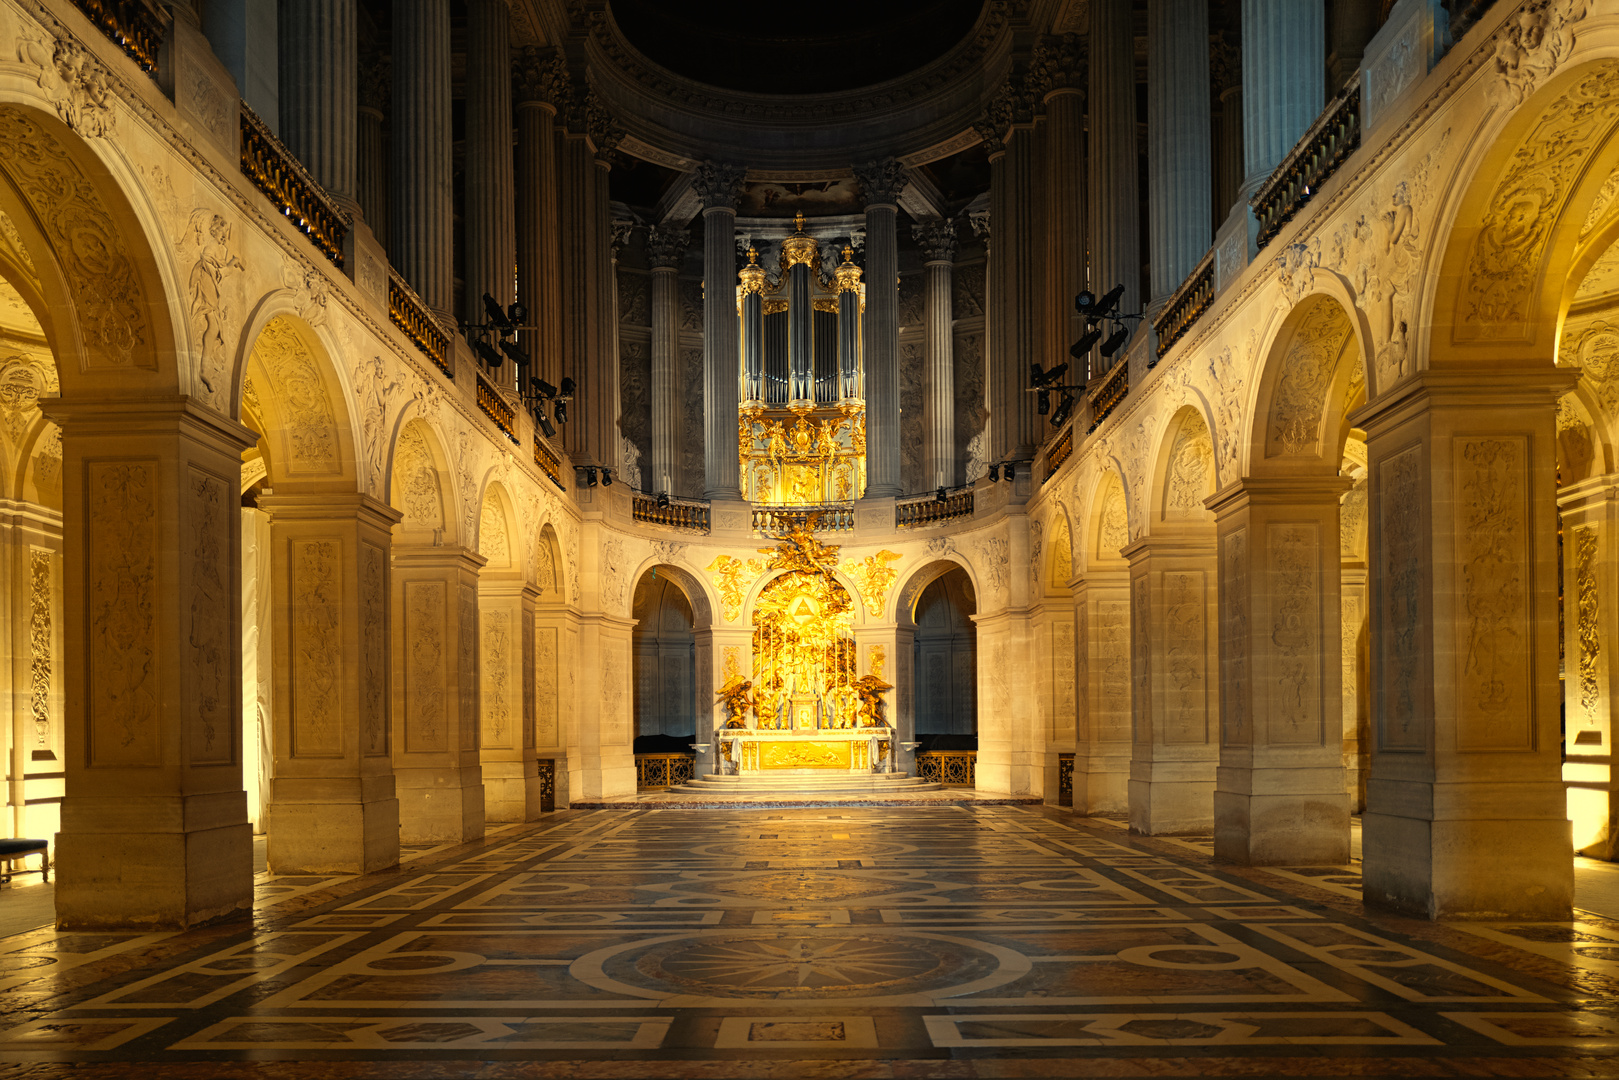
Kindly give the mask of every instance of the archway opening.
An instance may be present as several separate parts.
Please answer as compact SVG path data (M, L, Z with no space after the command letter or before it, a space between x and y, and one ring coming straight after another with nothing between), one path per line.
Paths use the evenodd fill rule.
M636 621L632 636L634 750L636 754L685 754L696 733L696 621L691 600L677 582L654 567L641 576L633 595L632 614Z
M970 579L964 570L956 566L927 585L917 599L914 618L915 728L918 752L976 751L978 739L977 674L976 596Z

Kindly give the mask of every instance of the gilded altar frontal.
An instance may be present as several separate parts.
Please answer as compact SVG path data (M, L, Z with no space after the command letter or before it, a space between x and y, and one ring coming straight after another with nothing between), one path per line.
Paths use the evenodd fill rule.
M917 0L836 11L646 0L0 0L0 712L7 796L0 845L0 1066L30 1077L588 1077L1605 1076L1619 1046L1619 665L1619 0Z

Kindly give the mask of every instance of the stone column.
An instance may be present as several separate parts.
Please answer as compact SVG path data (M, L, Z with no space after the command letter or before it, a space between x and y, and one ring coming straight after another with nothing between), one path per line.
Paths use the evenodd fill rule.
M392 760L399 802L400 838L403 843L463 843L482 837L485 831L485 789L479 753L480 730L477 610L478 574L486 560L465 548L416 543L392 548L393 718Z
M1075 587L1076 649L1078 656L1073 810L1076 814L1127 811L1131 759L1131 670L1130 583L1127 567L1101 569L1094 563Z
M704 498L726 502L740 502L740 465L736 442L740 376L739 329L735 300L736 271L735 240L736 205L745 175L744 166L711 161L699 165L692 187L703 203L704 255L704 407L705 461Z
M558 188L560 336L559 376L574 378L580 395L587 393L597 336L602 332L594 314L595 204L595 176L594 153L588 137L584 92L573 84L564 115L566 123L560 139ZM577 398L568 407L569 423L560 426L566 450L575 465L611 463L597 461L592 449L590 427L582 398Z
M1342 763L1339 500L1349 482L1336 477L1246 478L1215 496L1219 566L1221 743L1214 800L1215 856L1222 861L1249 865L1340 865L1349 862L1349 803Z
M1583 855L1611 861L1619 857L1619 809L1612 758L1619 694L1615 694L1613 650L1619 646L1619 493L1619 475L1609 473L1565 486L1558 495L1563 522L1564 670L1563 688L1565 780L1568 784L1568 812L1573 825L1573 847Z
M684 394L679 377L679 271L684 259L688 238L687 231L653 227L648 233L646 247L651 274L651 383L650 387L651 421L651 464L647 489L658 492L680 491L681 422Z
M617 251L612 220L609 181L612 157L625 132L613 126L608 113L591 100L587 116L593 153L592 235L593 239L592 279L595 334L586 383L587 399L580 413L589 417L595 462L616 469L622 464L621 437L618 424L621 403L617 303L616 261Z
M571 670L570 643L578 641L577 617L561 604L562 598L548 590L536 612L534 621L533 684L535 703L535 759L548 758L555 764L555 808L562 809L568 806L570 748L576 746L577 738L570 723L575 695L568 690Z
M1148 6L1148 170L1151 303L1158 311L1191 273L1208 250L1212 239L1211 189L1209 43L1206 0L1151 0Z
M1086 43L1078 34L1041 39L1031 66L1031 83L1042 100L1045 112L1046 212L1046 344L1047 365L1071 362L1067 351L1084 331L1074 306L1074 297L1087 286L1087 159L1085 146L1086 102ZM1084 380L1085 372L1071 370L1068 382Z
M1088 165L1090 185L1091 290L1099 296L1121 283L1125 288L1116 310L1123 312L1141 311L1140 276L1142 254L1139 241L1138 162L1133 35L1129 0L1095 0L1091 8L1089 94L1090 136ZM1093 354L1098 373L1123 359L1123 349L1107 361Z
M1148 537L1122 549L1130 564L1132 752L1129 785L1130 830L1147 835L1208 832L1213 823L1213 797L1219 748L1215 731L1218 703L1215 675L1217 660L1215 554L1212 536L1170 534Z
M450 21L448 0L401 0L392 7L392 108L388 254L392 264L442 322L453 324L453 239Z
M480 580L478 596L479 677L482 721L480 742L487 817L490 822L519 823L536 819L540 813L541 794L535 749L534 694L527 688L533 672L532 649L536 600L534 589L523 581L520 573Z
M370 56L361 66L358 88L358 137L356 171L356 197L364 220L377 238L387 238L388 158L384 129L384 119L388 112L391 75L389 62L384 56Z
M916 224L914 235L925 256L923 412L924 443L923 452L924 474L928 488L954 487L957 450L954 434L955 398L953 372L953 268L957 240L955 221L945 219Z
M855 173L865 204L866 234L865 252L866 310L863 323L867 438L867 498L892 498L902 494L900 467L899 424L898 270L897 231L898 199L907 181L905 168L892 158L855 166Z
M466 65L464 210L463 215L463 320L473 324L487 321L482 298L486 293L504 308L515 300L516 239L513 176L512 81L510 62L510 0L467 0L467 54L478 59ZM515 388L515 364L508 361L490 375L498 387Z
M1237 210L1247 211L1239 198L1245 175L1243 125L1243 105L1240 51L1222 36L1211 40L1209 63L1210 69L1211 97L1217 104L1217 134L1213 142L1214 214L1217 221L1225 221Z
M1256 191L1320 114L1324 105L1324 0L1243 0L1241 17L1243 120L1245 155L1244 197Z
M1433 918L1489 913L1491 918L1569 919L1572 899L1572 854L1561 758L1557 636L1554 402L1572 384L1574 372L1542 366L1538 369L1421 372L1402 389L1353 413L1353 423L1367 431L1371 499L1369 568L1373 749L1364 828L1364 899Z
M254 433L210 411L173 399L140 407L55 401L41 403L62 430L63 474L63 610L64 678L64 796L55 856L57 925L64 929L127 927L178 929L250 910L252 899L252 841L236 735L240 724L241 634L238 494L242 452L254 444Z
M1330 55L1327 63L1325 95L1329 97L1339 92L1357 72L1362 62L1366 46L1377 32L1379 24L1379 10L1376 5L1359 3L1333 3L1328 36Z
M279 62L278 85L279 137L315 180L347 210L358 210L356 161L358 106L356 0L281 0L276 47Z
M269 867L275 873L366 873L398 864L399 809L390 754L390 709L388 587L391 529L401 514L367 496L355 494L261 495L260 507L270 515L273 578L278 584L273 610L275 773L269 823Z
M517 149L515 162L518 297L539 329L523 334L523 342L533 362L532 375L557 386L562 374L562 325L558 206L558 169L555 118L570 92L566 66L554 50L526 47L517 62L514 94L517 107Z

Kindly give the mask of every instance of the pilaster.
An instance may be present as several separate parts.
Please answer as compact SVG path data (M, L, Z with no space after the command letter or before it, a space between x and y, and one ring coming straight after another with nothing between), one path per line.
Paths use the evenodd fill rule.
M1619 474L1609 473L1563 487L1558 494L1563 526L1564 665L1563 712L1565 718L1563 779L1567 787L1567 809L1573 825L1573 847L1583 855L1612 861L1619 857L1619 807L1614 780L1613 742L1619 697L1615 692L1613 651L1619 647L1619 491Z
M493 822L519 823L536 819L540 815L541 793L535 749L535 694L530 688L533 675L535 592L519 578L486 578L479 583L477 602L481 731L480 744L487 819Z
M1131 728L1131 667L1130 582L1128 568L1091 570L1075 585L1076 631L1078 675L1075 742L1074 813L1125 812L1129 807L1129 781L1132 751Z

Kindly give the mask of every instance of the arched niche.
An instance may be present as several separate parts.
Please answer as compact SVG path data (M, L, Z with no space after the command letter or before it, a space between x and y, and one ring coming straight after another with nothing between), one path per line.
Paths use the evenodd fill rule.
M547 521L538 531L535 541L534 566L535 584L539 591L538 604L548 607L559 607L567 605L568 597L562 548L554 525Z
M1129 544L1128 505L1123 481L1116 469L1108 468L1099 478L1092 500L1086 536L1087 569L1123 569L1126 562L1120 550Z
M412 419L403 426L395 443L389 488L389 503L403 515L395 528L396 540L402 544L458 543L458 524L452 492L452 476L442 442L431 426L421 419Z
M1259 367L1256 405L1250 434L1247 476L1333 475L1337 472L1348 427L1346 418L1350 410L1366 400L1366 360L1358 322L1335 297L1317 293L1304 298L1280 324Z
M1044 562L1042 575L1045 596L1056 599L1066 598L1070 595L1069 584L1074 574L1074 565L1072 536L1066 512L1059 504L1046 528Z
M1213 515L1204 505L1204 500L1214 492L1216 475L1212 440L1205 418L1197 408L1187 405L1177 411L1165 428L1159 448L1154 472L1149 530L1155 533L1212 525Z
M269 484L279 492L352 492L358 488L354 434L348 404L330 354L316 329L291 314L277 314L268 320L254 340L247 363L241 402L242 421L260 433Z
M695 736L698 708L696 693L697 620L692 599L668 568L655 566L647 569L638 579L632 597L631 613L636 622L632 635L634 733L638 752L686 752L686 744Z
M918 593L912 612L915 629L912 638L915 691L913 695L916 737L924 749L975 749L977 732L977 638L974 617L977 613L977 594L965 570L954 565L930 580Z
M521 540L511 499L503 484L497 480L491 480L486 487L481 504L478 526L477 550L486 560L481 576L486 578L522 575L523 569L520 553Z

